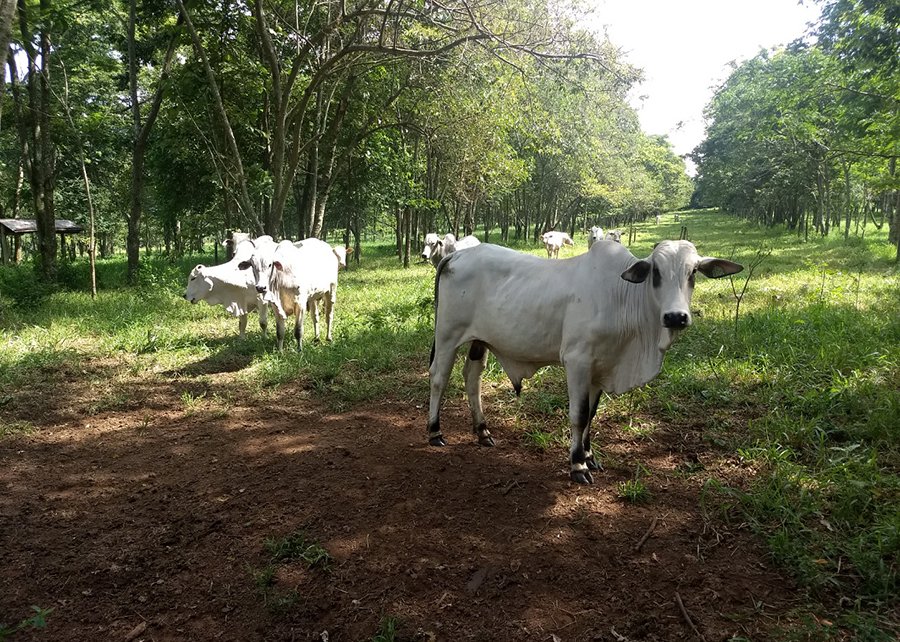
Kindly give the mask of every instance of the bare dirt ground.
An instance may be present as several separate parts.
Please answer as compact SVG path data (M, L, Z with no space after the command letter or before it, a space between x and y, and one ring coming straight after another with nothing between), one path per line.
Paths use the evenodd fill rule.
M589 488L569 483L564 447L541 452L524 444L513 429L496 428L497 448L480 448L472 435L463 399L446 402L443 425L449 444L444 450L426 446L423 408L396 402L369 405L336 415L284 387L268 402L234 400L227 409L187 411L180 395L194 384L175 376L123 392L129 401L117 409L85 414L103 372L60 372L50 374L42 389L22 390L3 412L30 419L36 430L0 440L0 618L8 624L28 615L32 604L52 609L45 631L17 633L15 640L371 640L385 615L399 621L399 640L612 640L725 640L735 635L758 640L776 639L798 597L790 584L767 560L758 542L739 526L703 516L702 475L678 475L680 469L723 457L707 451L698 434L665 428L638 442L599 422L596 443L612 461ZM323 545L334 558L329 571L294 562L278 565L273 586L264 592L253 575L270 561L263 542L299 531ZM634 475L634 461L645 465L652 499L641 507L618 499L615 484ZM655 518L656 526L639 551L634 549ZM675 600L677 592L697 631L693 630ZM53 385L66 386L64 395L49 395Z

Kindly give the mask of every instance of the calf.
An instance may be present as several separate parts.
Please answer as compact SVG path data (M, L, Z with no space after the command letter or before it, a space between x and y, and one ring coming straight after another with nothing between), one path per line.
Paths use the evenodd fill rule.
M312 314L315 340L319 341L319 315L318 302L322 303L327 322L326 340L332 341L332 328L337 285L338 269L340 264L339 253L325 242L315 238L310 238L297 243L283 241L278 244L274 252L265 300L271 303L276 313L277 342L278 350L282 352L286 319L293 314L296 318L294 334L298 350L302 350L302 339L304 312Z
M617 243L621 243L621 240L623 233L621 230L616 229L614 230L610 230L605 234L604 240L612 241Z
M541 238L545 246L549 258L557 258L561 247L565 245L574 246L574 242L569 235L563 232L554 231L550 231L543 234Z
M662 241L645 260L637 260L623 245L600 240L586 253L563 261L550 261L488 244L448 257L438 268L435 285L436 321L430 368L431 389L428 420L428 437L430 445L445 446L439 422L440 405L459 345L471 343L463 370L467 395L475 432L481 445L494 445L482 409L480 381L489 349L493 352L519 394L523 380L545 365L560 364L566 369L571 433L570 478L577 483L593 483L591 471L599 469L590 446L589 425L596 412L601 393L620 394L651 381L660 371L665 353L691 321L690 303L697 271L713 279L741 271L742 266L724 259L701 257L689 241Z

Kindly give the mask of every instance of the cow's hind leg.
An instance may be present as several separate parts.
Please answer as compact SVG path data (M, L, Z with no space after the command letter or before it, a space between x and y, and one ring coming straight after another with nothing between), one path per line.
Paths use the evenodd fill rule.
M248 322L248 314L244 314L239 316L239 336L242 340L245 337L246 329Z
M592 421L596 414L602 392L599 388L591 388L590 395L590 408L589 417L583 433L583 446L585 457L585 463L589 469L594 471L603 469L601 465L597 463L591 448L590 429Z
M319 322L320 320L318 302L316 299L309 299L307 306L307 311L312 316L314 337L314 342L320 343L319 332L320 327Z
M570 465L570 477L574 482L582 484L592 484L593 480L588 463L588 459L585 448L585 436L588 432L591 414L590 367L582 367L578 365L567 363L566 368L569 399L569 414L571 430Z
M430 395L428 423L427 427L429 444L433 446L446 446L440 427L439 415L442 397L448 383L456 353L456 344L448 342L443 342L439 346L436 340L432 347L430 374Z
M470 348L463 370L468 401L473 421L473 430L477 434L479 443L485 446L494 446L494 441L487 427L483 413L481 394L481 376L487 362L487 349L484 343L477 341L473 341Z

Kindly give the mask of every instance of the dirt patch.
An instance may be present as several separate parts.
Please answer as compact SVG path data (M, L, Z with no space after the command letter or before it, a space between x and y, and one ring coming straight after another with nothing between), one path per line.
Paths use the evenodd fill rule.
M52 412L43 417L34 402L28 415L37 430L0 440L0 619L8 623L29 615L31 604L53 609L46 630L32 635L39 640L371 640L385 616L396 618L402 640L698 640L675 601L676 592L705 640L724 640L734 635L770 640L795 598L790 583L770 565L759 546L745 531L703 518L700 475L681 474L709 456L696 436L658 430L651 439L635 440L602 426L595 444L608 454L608 467L589 488L569 483L564 448L541 452L525 446L512 428L495 429L496 449L476 445L462 400L449 400L442 423L450 445L441 449L426 446L423 409L389 402L334 415L283 388L275 403L186 408L179 401L183 388L175 381L149 391L131 390L123 407L90 415ZM328 570L289 560L272 566L264 541L300 532L324 547L333 558ZM643 465L651 501L640 507L618 499L615 485L633 477L636 463ZM634 548L656 518L656 527L637 552Z

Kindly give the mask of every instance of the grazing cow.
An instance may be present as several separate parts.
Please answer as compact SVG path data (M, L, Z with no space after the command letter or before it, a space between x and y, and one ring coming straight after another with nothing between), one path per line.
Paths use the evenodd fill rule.
M563 261L549 261L489 244L444 260L438 268L435 287L436 321L430 368L431 388L428 421L428 437L430 445L445 446L439 422L440 405L459 345L471 343L463 371L468 401L478 442L489 447L494 443L486 425L481 402L481 375L486 363L487 349L492 351L519 394L522 381L545 365L562 364L566 370L571 431L570 476L575 483L593 483L591 471L599 469L590 447L589 427L602 393L620 394L651 381L659 372L666 352L683 329L692 323L690 307L696 271L714 279L741 271L742 266L727 260L701 257L689 241L662 241L646 259L638 260L623 245L601 240L585 254Z
M590 249L594 243L594 242L599 241L604 239L604 234L603 229L599 226L594 226L590 228L588 239L588 248Z
M437 233L428 233L425 238L425 244L421 255L423 262L430 260L436 269L442 259L456 251L467 249L481 244L477 237L469 235L457 240L455 236L451 233L446 234L443 240Z
M296 315L294 334L298 350L302 350L302 338L304 315L307 311L312 315L315 339L319 341L319 315L318 302L322 302L326 319L326 340L331 341L338 272L340 261L337 249L316 238L310 238L296 243L284 240L278 244L274 252L268 290L265 295L265 300L273 305L276 315L277 341L278 350L283 351L285 320L292 315Z
M613 241L621 244L621 240L623 232L620 230L616 229L614 230L610 230L605 234L604 240Z
M659 225L661 221L661 215L656 213L655 218L656 225Z
M541 238L545 246L549 258L558 258L559 251L563 245L574 246L574 242L567 233L555 231L549 231L543 234Z
M239 334L242 339L245 335L249 311L254 308L258 310L260 328L264 334L267 328L267 307L258 293L252 275L239 267L243 263L250 260L254 250L254 241L245 240L237 246L234 257L226 263L209 267L199 264L191 271L184 298L194 304L204 300L210 305L222 305L230 315L239 317Z

